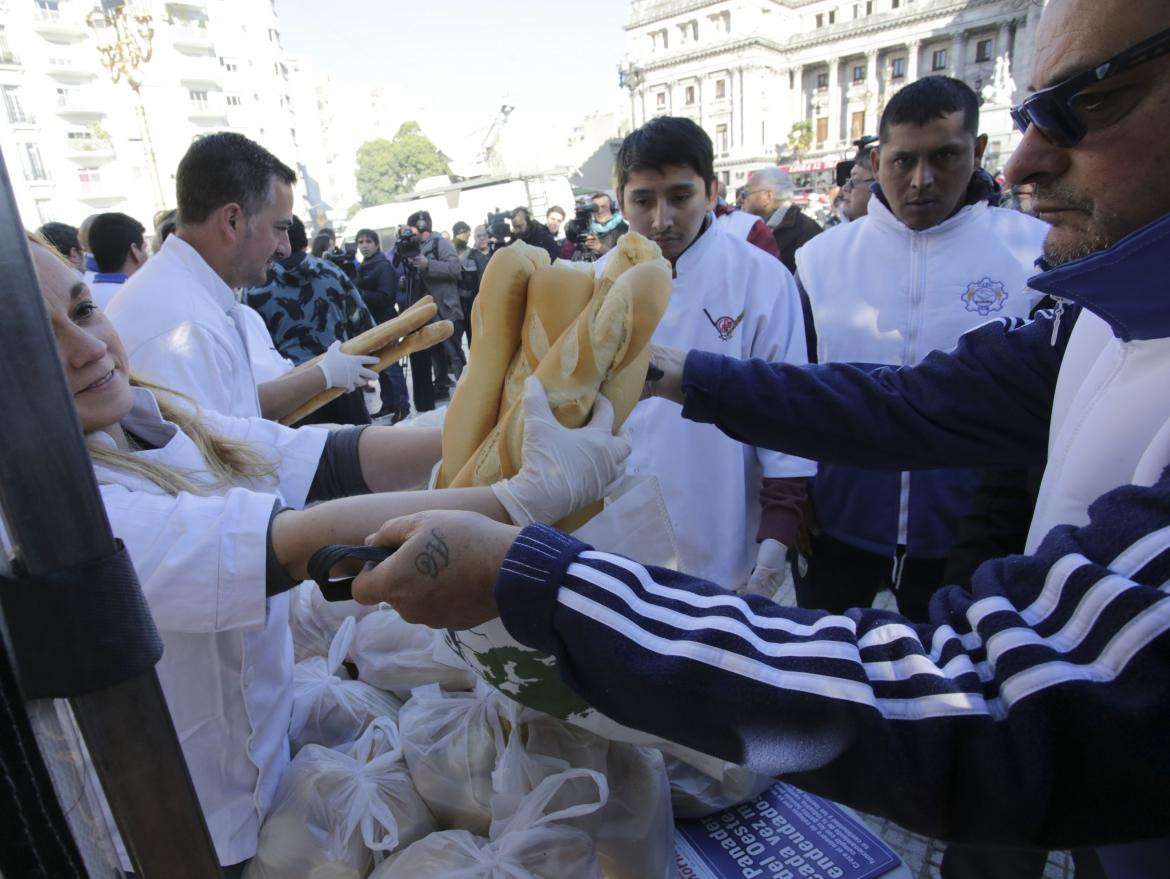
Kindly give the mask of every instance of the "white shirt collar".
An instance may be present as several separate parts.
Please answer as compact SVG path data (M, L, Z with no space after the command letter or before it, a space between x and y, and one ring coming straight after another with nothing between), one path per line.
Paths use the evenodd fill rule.
M882 199L876 195L870 201L867 215L873 222L896 230L903 234L935 236L944 235L961 226L990 209L985 200L964 206L954 215L938 225L920 231L910 230L887 206Z
M699 261L702 257L713 245L714 240L717 235L722 234L722 226L716 223L713 211L706 216L706 227L692 244L680 255L675 264L675 277L679 276L698 267Z
M166 240L160 249L158 256L173 259L182 264L197 280L202 288L209 292L214 302L227 312L238 303L232 290L218 274L190 244L183 240L176 234L171 234Z
M146 389L135 387L131 389L134 402L131 411L120 422L123 429L128 430L158 449L164 448L178 434L178 426L164 419L154 394ZM89 434L88 438L111 448L117 448L112 436L102 429Z

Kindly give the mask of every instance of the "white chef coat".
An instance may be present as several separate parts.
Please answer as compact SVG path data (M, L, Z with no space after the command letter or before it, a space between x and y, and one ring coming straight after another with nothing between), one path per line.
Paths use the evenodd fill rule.
M220 435L250 442L276 466L277 480L271 485L253 485L241 479L232 487L213 487L208 495L169 495L143 477L95 464L95 472L114 535L125 542L165 647L157 672L220 862L229 866L255 854L259 829L289 758L288 729L292 705L293 656L286 594L266 598L267 532L274 504L303 507L329 432L315 428L290 429L260 418L233 418L205 411L207 426ZM121 425L159 448L135 453L139 457L186 470L195 480L210 484L204 461L195 444L172 423L163 421L152 393L135 388L135 406ZM109 435L95 432L89 439L113 445Z
M181 392L194 399L203 408L242 418L261 415L256 385L242 328L245 306L238 304L230 288L194 248L176 235L170 235L157 253L129 278L106 309L128 352L132 374L145 380Z
M257 311L242 303L239 313L255 381L259 384L279 378L294 367L292 361L282 356L276 348L264 319Z
M657 475L679 545L681 570L733 589L746 583L755 564L760 513L759 494L762 478L810 477L816 470L815 463L798 457L743 445L713 426L682 419L680 406L658 398L639 402L624 426L633 446L626 466L629 473ZM711 220L705 232L677 259L671 299L652 339L653 343L725 354L738 358L760 357L770 362L807 363L801 304L792 276L776 258L745 241L726 225ZM599 275L607 260L596 262Z

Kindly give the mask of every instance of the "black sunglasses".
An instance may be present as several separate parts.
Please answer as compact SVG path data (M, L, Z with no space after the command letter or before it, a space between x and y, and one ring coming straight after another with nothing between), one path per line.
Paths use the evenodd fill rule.
M1083 94L1086 89L1095 84L1170 53L1170 30L1166 30L1118 54L1099 65L1031 95L1010 111L1014 124L1023 134L1034 124L1042 135L1057 146L1070 147L1081 141L1090 130L1106 127L1122 118L1136 104L1136 98L1127 104L1111 92Z

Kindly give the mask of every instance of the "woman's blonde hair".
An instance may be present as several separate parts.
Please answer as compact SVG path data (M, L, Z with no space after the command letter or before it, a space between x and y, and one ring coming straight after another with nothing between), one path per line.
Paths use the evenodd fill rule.
M238 479L271 484L276 480L276 465L262 456L252 444L219 435L207 429L200 415L198 405L192 398L173 390L131 377L131 384L154 393L163 417L176 425L194 442L215 480L211 483L193 480L191 472L144 459L129 452L86 438L92 462L145 478L171 495L183 492L206 495L231 485ZM27 241L44 248L71 268L76 268L39 233L26 231ZM178 397L190 406L175 405L168 397Z
M144 478L172 495L184 492L205 495L230 486L239 478L259 483L274 483L276 478L275 465L260 454L252 443L222 436L208 429L200 416L197 403L186 395L133 377L130 384L153 392L163 418L175 424L194 442L215 480L210 483L194 480L190 471L144 459L130 452L88 439L87 444L93 462ZM172 403L168 396L181 398L190 404L190 408Z

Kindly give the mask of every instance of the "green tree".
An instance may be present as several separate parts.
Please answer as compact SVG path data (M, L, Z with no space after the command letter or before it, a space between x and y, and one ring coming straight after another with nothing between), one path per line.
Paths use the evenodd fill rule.
M792 126L787 139L789 148L797 162L809 150L813 141L813 126L809 120L795 122Z
M357 151L356 183L363 207L384 203L399 195L411 192L419 179L429 176L450 173L446 158L422 132L417 122L408 121L403 123L393 140L379 139L365 142Z

